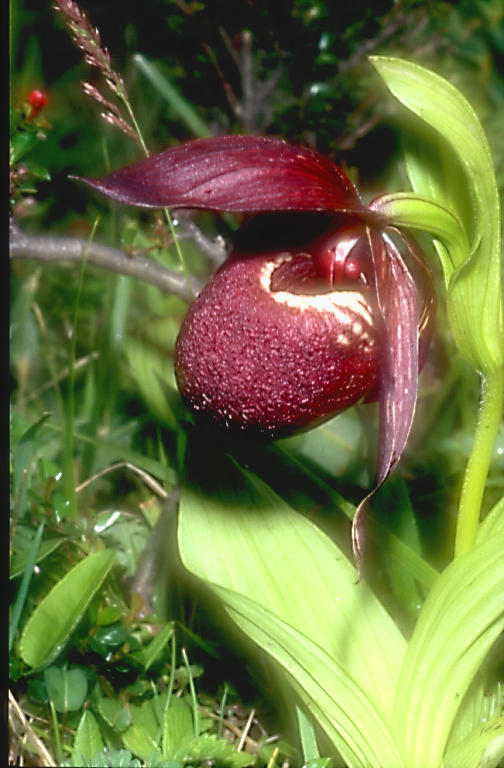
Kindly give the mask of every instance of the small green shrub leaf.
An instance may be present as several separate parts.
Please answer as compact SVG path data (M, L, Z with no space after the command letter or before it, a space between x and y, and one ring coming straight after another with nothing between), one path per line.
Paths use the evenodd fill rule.
M81 719L77 728L72 753L72 767L77 768L83 765L83 758L87 757L88 759L104 749L104 744L97 721L91 710L87 709L83 714Z
M252 754L244 752L238 752L235 745L231 744L225 739L219 738L214 734L203 734L199 738L192 741L187 747L185 751L185 759L193 764L199 764L210 760L223 768L245 768L254 764L256 757Z
M45 665L55 658L69 638L73 630L78 624L97 590L103 582L115 561L115 551L105 550L88 556L79 563L56 584L37 607L25 627L20 640L20 654L25 663L35 668Z
M141 759L146 760L149 755L154 751L158 749L158 735L160 731L160 727L155 712L153 701L149 699L143 702L141 706L130 704L129 707L133 723L126 729L122 735L124 746Z
M118 699L102 698L99 703L98 709L100 714L103 718L113 729L119 733L122 733L131 725L132 721L128 706L127 708L122 701Z
M146 671L157 660L172 637L174 632L173 624L169 623L164 626L159 633L151 640L149 644L136 653L135 656L143 665Z
M28 562L30 552L30 548L26 548L21 551L14 553L12 557L9 577L12 579L22 574L24 571ZM38 550L35 563L39 563L58 548L64 540L63 538L53 538L42 542Z
M183 762L188 743L194 739L194 727L192 711L190 705L184 700L180 700L172 698L170 705L164 715L163 732L163 755L165 759L172 760L179 760Z

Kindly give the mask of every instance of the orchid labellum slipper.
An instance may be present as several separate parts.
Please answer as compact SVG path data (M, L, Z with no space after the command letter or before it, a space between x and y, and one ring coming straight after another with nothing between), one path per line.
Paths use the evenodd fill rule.
M362 205L358 192L340 168L319 153L274 139L242 136L224 136L192 141L156 155L97 180L83 179L93 188L121 202L151 208L187 208L255 214L238 231L230 257L189 308L176 344L175 369L181 394L193 410L208 421L239 432L281 437L316 425L360 401L380 400L379 452L375 488L381 485L399 461L409 433L417 399L417 379L429 346L436 304L430 272L414 240L388 225L376 200L370 209ZM357 510L353 530L353 542L358 568L361 564L366 502Z

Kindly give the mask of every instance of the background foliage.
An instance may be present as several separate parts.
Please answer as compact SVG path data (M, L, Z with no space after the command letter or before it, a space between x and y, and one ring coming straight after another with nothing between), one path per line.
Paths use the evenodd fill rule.
M237 752L219 755L208 739L222 735L221 709L227 729L243 733L246 719L239 702L257 708L269 731L289 731L279 692L272 689L267 671L248 673L249 648L245 653L231 629L224 631L208 595L198 593L178 566L171 517L159 533L166 541L161 567L149 545L143 562L164 570L154 598L133 578L162 507L174 503L181 454L193 428L176 395L171 358L178 328L187 306L183 301L137 281L86 267L14 261L12 272L11 335L12 407L11 414L13 547L11 591L15 619L10 660L14 709L11 761L24 754L25 764L68 758L74 745L85 743L87 748L122 750L119 760L183 761L181 749L189 731L206 742L189 760L196 765L211 757L231 766L242 764ZM401 159L400 115L365 58L372 52L408 57L445 75L469 98L484 125L493 153L500 190L504 185L504 11L500 0L468 0L454 4L439 2L297 2L147 0L143 5L90 1L84 6L123 76L148 147L152 152L196 135L202 124L209 133L241 132L276 135L316 147L347 167L366 197L407 187ZM152 258L167 268L181 270L164 224L153 215L124 209L92 196L67 177L71 174L98 176L142 157L136 142L102 120L98 105L84 95L79 82L102 83L71 43L63 18L47 4L22 0L11 3L11 105L21 113L31 90L39 87L50 100L36 122L37 143L20 161L25 173L13 197L12 211L25 232L88 238L99 215L94 240ZM469 451L478 395L478 378L454 351L441 302L435 343L424 374L416 424L401 469L376 496L375 516L439 569L449 560L459 480ZM264 448L236 446L234 460L266 482L294 508L305 513L345 544L348 524L340 509L361 497L372 476L373 407L347 413L309 434ZM372 584L407 633L425 595L416 582L392 565L376 546L369 570ZM50 628L27 629L36 608L55 584L64 584ZM486 510L502 495L504 435L501 431L487 488ZM187 269L205 281L213 266L192 241L181 240ZM135 54L141 54L183 99L184 111L141 71ZM200 215L196 221L208 237L230 236L238 221ZM160 715L172 690L180 692L179 728ZM72 581L75 569L91 551L100 558L85 582ZM54 625L62 605L74 605L73 622L56 636ZM256 726L252 747L266 763L273 750ZM273 760L301 763L293 744L280 743ZM187 694L204 669L199 688L204 714ZM193 666L187 666L174 645L173 620L179 645L186 646ZM112 570L102 555L113 547L118 555ZM201 455L218 455L219 445L199 447ZM81 611L75 602L86 584L88 592ZM222 703L224 680L231 695Z

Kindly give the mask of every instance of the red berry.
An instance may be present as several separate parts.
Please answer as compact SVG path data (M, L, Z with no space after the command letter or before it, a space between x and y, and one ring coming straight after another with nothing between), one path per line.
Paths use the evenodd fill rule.
M29 95L27 100L32 109L30 117L35 118L40 112L48 103L48 98L42 91L38 90L32 90Z

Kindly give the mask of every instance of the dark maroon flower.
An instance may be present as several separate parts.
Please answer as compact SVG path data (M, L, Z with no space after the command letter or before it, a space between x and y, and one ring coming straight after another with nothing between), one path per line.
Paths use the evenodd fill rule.
M430 343L435 300L430 272L413 239L386 224L376 203L370 209L363 206L356 189L338 166L318 153L274 139L239 136L227 136L193 141L163 152L97 180L83 179L93 188L121 202L147 207L191 208L254 214L238 231L230 257L189 308L176 344L175 367L181 395L201 417L235 431L278 437L312 427L360 401L380 400L379 452L375 489L384 482L399 460L409 434L417 397L417 379ZM359 506L353 528L354 551L360 568L367 500Z
M357 256L346 255L346 273L344 263L336 265L342 274L331 281L329 257L338 249L352 253L360 248L354 239L366 235L361 223L331 223L326 219L309 222L328 229L312 242L301 245L303 220L296 222L284 214L271 214L265 230L264 215L259 216L243 227L238 240L245 245L253 243L253 251L234 248L229 259L189 309L178 338L175 353L175 369L181 394L194 410L231 429L279 437L313 426L353 405L378 387L383 330L374 289L371 284L372 264L368 258L367 276L358 265ZM267 234L271 227L289 235L282 248L269 251Z

